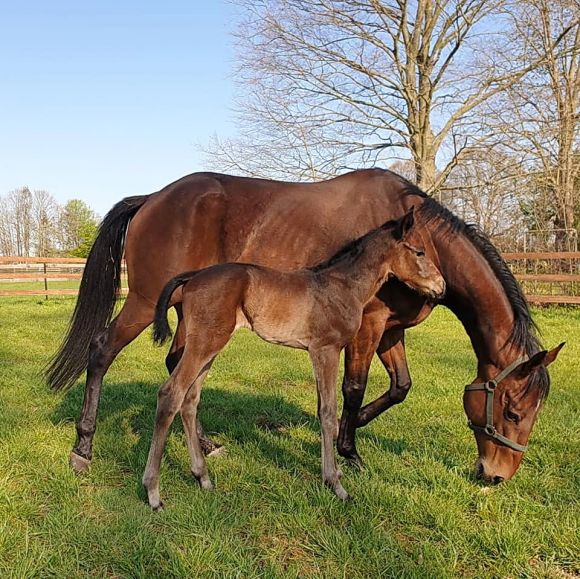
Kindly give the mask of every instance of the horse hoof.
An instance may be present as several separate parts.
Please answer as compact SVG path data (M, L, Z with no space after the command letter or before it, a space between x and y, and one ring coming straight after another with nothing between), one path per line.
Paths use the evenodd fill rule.
M356 452L346 457L343 457L347 459L347 464L352 468L363 471L365 466L364 462L360 456Z
M87 459L72 451L69 458L69 463L71 467L75 474L80 475L88 472L91 462L91 461Z
M227 453L227 450L225 446L221 445L215 445L215 448L206 454L206 457L214 457L222 455Z

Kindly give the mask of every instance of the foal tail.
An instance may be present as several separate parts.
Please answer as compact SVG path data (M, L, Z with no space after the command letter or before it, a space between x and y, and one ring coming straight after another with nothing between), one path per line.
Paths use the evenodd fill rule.
M71 386L87 367L88 363L89 349L92 339L104 330L111 320L121 280L121 264L127 227L132 218L149 197L144 195L125 198L114 206L103 219L86 263L80 285L77 301L68 330L60 347L45 369L45 374L48 384L55 390L65 389Z
M153 325L153 339L155 344L160 345L164 343L172 334L172 332L168 322L167 315L168 308L171 297L176 289L187 282L197 274L200 270L196 270L180 274L171 279L164 287L156 304L155 315Z

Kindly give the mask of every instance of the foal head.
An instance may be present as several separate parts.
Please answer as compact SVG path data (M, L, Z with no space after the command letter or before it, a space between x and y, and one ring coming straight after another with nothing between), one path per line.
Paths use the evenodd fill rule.
M426 256L425 249L422 239L414 230L414 206L408 213L395 223L393 231L394 249L389 264L392 275L411 288L421 294L434 299L441 298L445 291L445 282L440 272L434 263Z

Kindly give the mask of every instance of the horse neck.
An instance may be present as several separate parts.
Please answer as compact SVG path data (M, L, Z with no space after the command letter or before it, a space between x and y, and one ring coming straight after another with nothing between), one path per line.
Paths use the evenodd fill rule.
M367 303L377 291L387 277L391 270L389 266L389 256L393 249L393 241L391 232L381 230L363 242L362 251L354 258L346 259L329 268L326 272L329 276L338 277L349 287L349 291L354 294L362 304Z
M452 310L461 322L469 336L478 360L478 378L488 379L515 360L526 355L524 348L511 342L515 319L513 308L503 287L486 259L463 233L454 234L436 231L431 237L439 262L439 266L447 283L447 292L444 304Z

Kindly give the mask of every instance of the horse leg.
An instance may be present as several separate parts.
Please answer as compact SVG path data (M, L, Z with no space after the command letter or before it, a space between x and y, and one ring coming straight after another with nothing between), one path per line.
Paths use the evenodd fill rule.
M192 474L196 477L202 489L211 490L213 486L209 478L207 466L204 456L204 449L199 437L199 423L197 420L197 412L202 386L213 361L213 358L206 366L186 394L181 409L181 415L191 462L191 468Z
M384 331L386 312L376 311L364 315L361 327L354 339L345 349L345 373L342 385L343 399L343 409L337 443L338 453L356 465L362 466L363 462L356 449L355 436L358 414L362 404L372 358Z
M391 384L389 390L377 399L363 407L358 414L357 427L363 426L392 406L404 401L411 387L412 383L406 359L404 339L404 330L386 331L376 353L391 376Z
M93 339L90 346L85 390L82 411L76 427L77 433L77 441L70 455L70 465L76 473L85 472L89 467L92 457L92 444L95 431L103 377L119 352L142 332L151 322L153 318L153 305L136 294L130 293L120 312L108 327Z
M333 489L336 495L343 500L347 500L349 496L340 482L341 473L337 467L334 451L334 433L336 429L337 419L336 384L340 354L340 347L327 347L319 350L310 351L317 386L318 400L318 413L321 424L321 440L322 476L324 482Z
M175 306L178 319L178 323L169 352L165 361L169 374L171 374L177 365L183 353L185 338L184 324L182 322L182 304L178 302ZM215 442L205 435L201 422L197 417L196 422L198 435L202 449L205 455L210 456L219 454L224 450L224 446Z

